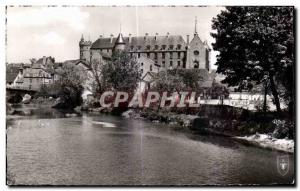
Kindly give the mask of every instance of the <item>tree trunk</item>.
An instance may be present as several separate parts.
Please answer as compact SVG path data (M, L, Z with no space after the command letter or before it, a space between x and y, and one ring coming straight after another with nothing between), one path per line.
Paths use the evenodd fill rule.
M266 79L264 86L264 99L263 108L264 116L266 114L267 106L267 89L268 91L267 86L267 81Z
M270 86L272 94L274 98L274 101L276 106L277 112L279 112L280 114L281 111L279 97L275 84L274 80L273 75L271 75L269 76L270 82Z

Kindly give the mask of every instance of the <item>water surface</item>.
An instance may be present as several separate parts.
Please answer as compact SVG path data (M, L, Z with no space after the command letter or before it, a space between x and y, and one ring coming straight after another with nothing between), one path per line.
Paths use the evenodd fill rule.
M258 184L281 184L292 183L294 175L293 155L289 155L289 173L282 177L277 171L277 156L286 155L285 153L245 145L229 138L196 135L188 132L177 131L164 124L153 123L141 120L126 119L107 115L84 114L78 117L66 118L64 114L56 110L24 106L20 106L18 110L25 111L25 116L8 116L7 123L7 171L13 178L15 184L20 185L129 185L201 185Z

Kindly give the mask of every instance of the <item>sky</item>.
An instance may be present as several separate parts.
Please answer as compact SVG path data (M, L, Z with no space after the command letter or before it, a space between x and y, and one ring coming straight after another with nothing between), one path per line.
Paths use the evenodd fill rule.
M10 63L20 63L18 62L29 63L29 58L39 58L43 56L50 56L55 57L55 60L59 62L66 60L75 59L79 59L79 41L82 34L86 40L95 41L101 34L108 38L111 33L115 36L121 31L124 36L128 36L129 33L135 36L142 36L146 33L164 35L168 32L172 35L182 35L186 41L186 35L190 35L190 41L193 36L195 28L195 17L197 17L197 31L202 41L207 40L210 45L215 40L209 35L212 31L211 26L211 20L225 8L221 7L131 7L126 6L119 7L89 6L75 7L77 6L65 7L62 6L56 7L35 6L37 7L8 7L6 16L7 18L6 32L7 36L6 53L6 61ZM212 50L211 57L212 66L215 62L217 53Z

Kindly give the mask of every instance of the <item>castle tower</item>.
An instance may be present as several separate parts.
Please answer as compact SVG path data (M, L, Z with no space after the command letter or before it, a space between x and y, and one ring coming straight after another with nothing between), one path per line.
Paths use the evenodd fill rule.
M126 44L124 39L122 33L119 33L119 34L115 42L114 49L114 51L124 51L125 49Z
M195 18L195 23L194 36L198 36L197 29L197 15Z
M191 68L202 69L210 70L209 59L209 55L210 51L208 46L207 43L203 42L202 41L199 36L197 30L197 17L195 17L195 23L194 36L190 43L189 44L187 51L187 68Z
M89 39L89 41L85 41L83 35L82 36L79 42L80 52L80 58L81 60L85 60L89 62L90 62L90 48L92 43Z

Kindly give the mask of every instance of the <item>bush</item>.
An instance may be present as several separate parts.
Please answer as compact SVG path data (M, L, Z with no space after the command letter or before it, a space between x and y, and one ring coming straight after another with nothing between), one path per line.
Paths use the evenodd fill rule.
M272 122L275 127L275 128L272 134L273 137L281 139L284 138L294 138L294 124L285 120L280 120L276 119L272 121Z

